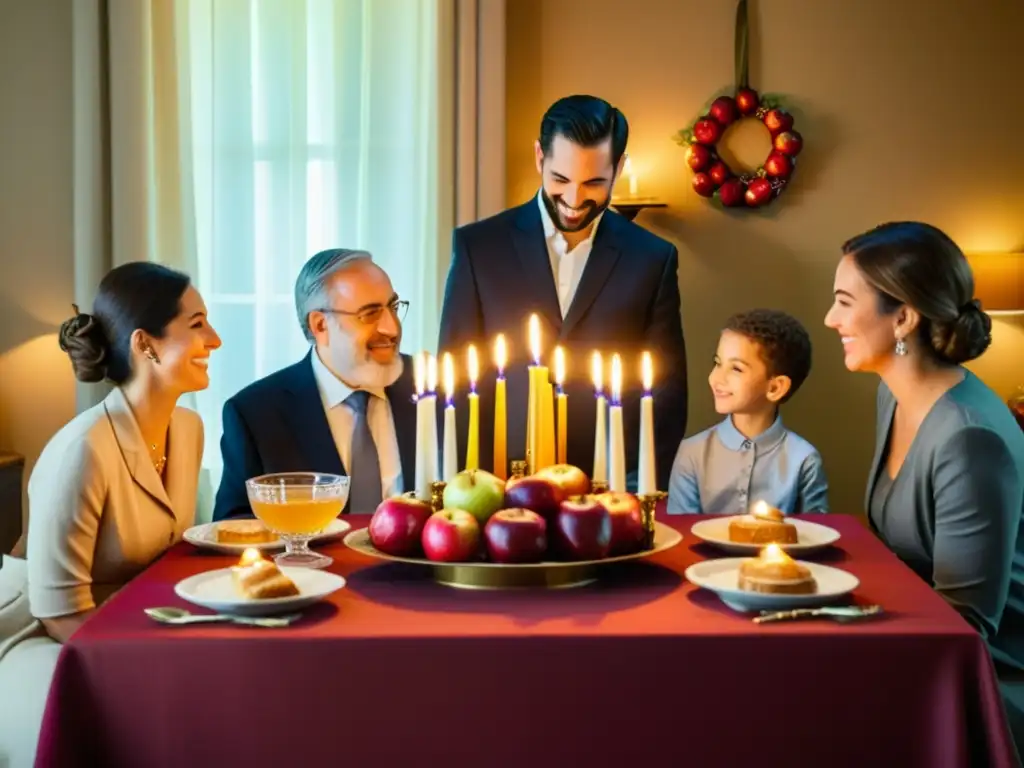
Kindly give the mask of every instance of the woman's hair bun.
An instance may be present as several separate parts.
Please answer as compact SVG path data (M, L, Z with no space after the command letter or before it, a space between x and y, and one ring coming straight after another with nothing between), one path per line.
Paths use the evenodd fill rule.
M61 325L59 333L59 343L62 350L66 352L71 360L75 376L79 381L91 383L103 381L107 373L107 363L108 345L104 331L94 316L79 311L77 305L73 305L76 314Z
M949 323L936 322L932 323L931 341L933 349L942 360L955 364L959 364L978 358L991 345L991 328L992 322L990 316L982 310L980 302L975 298L960 308L957 318Z

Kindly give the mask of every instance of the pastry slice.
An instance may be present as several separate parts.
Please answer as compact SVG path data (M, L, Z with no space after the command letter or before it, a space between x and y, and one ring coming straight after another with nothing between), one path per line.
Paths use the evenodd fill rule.
M296 584L280 570L276 564L261 557L257 550L251 548L245 550L238 565L232 568L232 577L236 590L247 599L268 599L300 595Z
M250 544L269 543L277 540L277 535L265 527L263 523L257 520L229 520L218 523L215 529L216 533L216 538L219 543L242 544Z

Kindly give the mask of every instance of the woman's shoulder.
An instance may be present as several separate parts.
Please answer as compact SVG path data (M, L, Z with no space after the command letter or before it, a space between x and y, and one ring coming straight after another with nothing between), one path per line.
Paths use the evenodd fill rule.
M29 478L29 492L38 487L40 482L52 487L57 477L81 477L93 475L103 464L102 457L110 453L109 449L116 448L116 441L102 403L80 412L56 432L42 450Z
M1024 435L1009 408L994 391L968 370L963 381L948 391L936 404L934 413L929 416L926 426L930 442L936 450L954 446L967 440L1005 446L1006 450L1020 462L1024 462Z

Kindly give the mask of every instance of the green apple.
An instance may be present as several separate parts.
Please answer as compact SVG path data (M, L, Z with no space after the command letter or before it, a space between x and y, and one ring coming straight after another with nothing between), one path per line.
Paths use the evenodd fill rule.
M496 511L503 507L505 484L499 477L482 470L464 470L449 480L444 488L443 499L444 507L448 509L460 509L471 513L482 527Z

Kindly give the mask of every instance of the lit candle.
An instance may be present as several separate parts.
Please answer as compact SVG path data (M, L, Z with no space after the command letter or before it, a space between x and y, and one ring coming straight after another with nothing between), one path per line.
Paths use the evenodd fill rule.
M444 415L443 452L443 468L442 479L446 482L450 481L458 472L456 426L456 417L454 401L455 381L454 366L452 356L447 352L443 354L442 363L443 378L446 400Z
M609 410L610 444L609 451L610 474L609 481L609 491L626 492L625 452L624 443L623 416L621 400L621 383L622 379L621 360L619 355L615 354L612 359L611 370L611 404Z
M770 543L760 551L759 556L762 560L781 563L793 560L777 543Z
M495 362L498 372L495 391L494 426L494 474L502 480L507 479L507 413L505 368L507 364L507 351L504 335L499 334L495 343Z
M595 393L596 405L594 458L592 477L592 483L607 484L607 406L603 388L603 360L600 352L594 352L592 356L592 375Z
M528 367L529 381L527 424L527 444L526 448L527 474L533 474L541 465L540 448L542 444L541 422L542 416L541 403L543 395L543 385L547 380L547 369L540 364L541 344L539 318L535 313L529 317L529 341L533 364Z
M438 455L436 413L436 386L437 372L436 360L427 351L414 356L414 380L416 391L417 417L416 444L415 491L418 498L429 502L431 498L430 484L438 479Z
M543 379L541 383L541 430L540 463L537 469L553 465L556 458L556 444L554 398L554 390L549 377L549 371L545 367Z
M643 393L640 404L640 437L638 463L638 493L642 495L655 493L657 489L656 460L654 434L653 401L652 391L653 383L653 366L650 353L645 351L642 356L642 379Z
M562 464L567 463L567 396L564 391L565 372L565 355L561 346L555 348L554 358L555 378L557 389L557 429L556 452L556 462Z
M638 182L631 162L631 158L627 154L623 171L628 181L629 197L632 198L637 196L638 188Z
M784 517L780 511L772 507L765 501L759 500L752 506L751 511L752 516L764 519L779 521L783 521Z
M467 355L467 363L470 386L470 392L468 396L469 404L469 427L465 468L469 470L479 469L479 396L475 389L479 374L479 366L476 348L470 344Z

